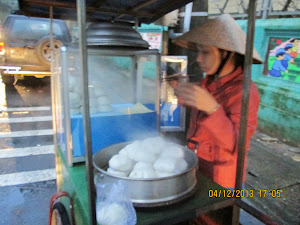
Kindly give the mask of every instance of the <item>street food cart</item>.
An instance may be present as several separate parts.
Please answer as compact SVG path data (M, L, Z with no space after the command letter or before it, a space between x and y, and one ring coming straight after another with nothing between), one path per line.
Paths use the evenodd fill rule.
M105 179L117 179L119 176L111 176L103 169L109 158L129 143L147 137L157 137L160 133L160 83L161 79L160 54L155 50L149 50L148 45L132 27L137 27L141 23L151 23L167 13L183 6L191 1L180 0L174 1L170 0L108 1L81 0L57 1L19 0L20 8L26 15L62 19L78 20L79 41L63 47L58 55L52 54L52 70L51 83L53 123L56 158L57 180L58 191L52 198L50 203L49 224L83 224L97 224L96 220L94 175L100 171ZM160 179L141 179L134 180L126 179L133 195L139 193L133 201L137 215L137 224L172 224L188 220L204 213L229 206L234 206L233 224L239 224L239 209L242 208L258 218L270 224L272 223L270 219L238 198L227 198L223 195L213 197L209 195L210 191L222 192L227 190L197 172L197 160L193 151L185 150L184 156L188 163L188 169L181 174ZM249 18L247 47L245 65L245 79L239 147L239 159L238 168L243 168L244 161L246 120L251 69L255 12L255 1L249 1ZM238 169L236 189L241 189L242 179L241 169ZM152 194L144 196L145 189ZM88 27L86 21L91 23Z

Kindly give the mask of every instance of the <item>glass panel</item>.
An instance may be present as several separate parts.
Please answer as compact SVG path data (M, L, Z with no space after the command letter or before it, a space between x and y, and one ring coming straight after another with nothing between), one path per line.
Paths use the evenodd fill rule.
M160 125L162 131L185 131L185 108L179 105L177 96L175 96L174 91L174 87L180 82L186 82L187 76L187 56L162 56L161 59L162 68L161 75L162 82L161 87L161 121Z
M106 56L93 54L89 54L88 59L88 63L90 90L90 105L91 107L95 106L94 97L98 96L102 96L98 101L99 105L121 104L128 103L134 103L135 99L134 87L134 83L133 64L133 60L131 57L111 56ZM107 110L110 111L109 107Z
M155 110L155 104L157 97L157 56L150 55L148 56L142 56L138 57L137 73L136 82L136 102L144 104L147 107L151 110Z
M63 87L62 72L61 68L62 64L62 55L60 54L56 54L54 58L51 78L54 85L51 86L53 86L52 93L53 93L52 98L52 103L54 110L53 109L54 115L53 113L54 126L53 128L56 135L56 139L59 146L63 153L66 154L65 135L65 129L64 110L63 91Z
M158 87L157 84L157 63L158 55L135 55L131 53L127 56L118 56L104 55L102 51L93 50L88 52L89 103L90 107L90 112L92 143L92 149L93 153L113 144L141 139L151 136L157 136L158 132L157 111L156 111ZM77 51L68 51L68 66L67 70L68 90L70 113L73 154L73 157L82 157L84 154L84 139L82 117L82 100L81 81L79 75L79 60Z

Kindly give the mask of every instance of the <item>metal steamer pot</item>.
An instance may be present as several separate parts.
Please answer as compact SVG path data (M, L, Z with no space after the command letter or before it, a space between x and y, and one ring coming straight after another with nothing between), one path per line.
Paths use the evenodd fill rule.
M198 159L195 153L186 147L180 146L184 151L184 158L188 165L187 171L171 176L159 178L151 178L145 179L124 177L120 177L110 174L106 171L108 167L108 163L111 157L119 153L119 151L132 142L126 142L109 146L96 153L93 157L93 164L98 173L98 178L96 182L103 183L109 183L123 180L128 186L131 200L136 207L154 207L172 204L180 201L190 196L194 193L197 180L196 176L198 164Z

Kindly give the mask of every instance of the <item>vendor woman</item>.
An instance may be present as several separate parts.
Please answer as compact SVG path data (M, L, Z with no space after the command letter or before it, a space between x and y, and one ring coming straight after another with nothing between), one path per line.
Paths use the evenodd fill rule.
M212 179L216 183L227 188L235 188L239 132L241 113L243 81L244 75L243 66L246 42L246 35L232 17L228 13L214 19L210 19L202 25L176 38L173 42L182 47L193 50L198 52L197 61L201 69L206 75L204 79L198 84L187 83L178 85L175 92L182 104L192 108L190 124L186 137L194 142L189 142L188 147L192 149L197 148L196 150L199 160L199 170L205 175ZM248 117L246 145L246 149L248 149L251 138L257 126L257 115L259 106L260 98L258 91L254 83L251 81L250 98ZM258 53L254 49L253 58L253 63L257 64L261 64L261 59ZM245 165L243 182L245 181Z

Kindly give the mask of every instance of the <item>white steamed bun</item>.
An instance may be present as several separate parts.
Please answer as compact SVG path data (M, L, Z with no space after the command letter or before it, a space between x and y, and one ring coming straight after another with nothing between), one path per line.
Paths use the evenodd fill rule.
M149 152L147 152L144 150L139 149L141 150L137 151L136 151L133 157L134 160L138 162L154 163L156 161L157 157L157 155L153 153Z
M128 156L130 159L134 159L135 158L135 154L139 151L140 151L140 149L141 141L136 141L130 144L125 147L128 154Z
M148 170L146 169L150 170L153 170L153 165L151 163L141 162L137 162L134 166L133 170Z
M155 162L153 166L156 171L160 171L169 173L173 173L176 169L177 158L171 157L161 157Z
M148 138L144 140L143 141L142 143L145 150L146 151L156 154L160 154L167 145L167 143L163 138L159 137L155 137L153 138Z
M156 178L157 176L155 170L153 169L147 168L149 169L144 168L144 169L137 170L133 170L129 175L129 177L134 178Z
M115 170L111 168L108 168L107 171L108 173L116 176L123 177L127 177L128 175L128 173L127 172L119 171Z
M113 169L118 171L127 172L131 170L133 166L133 161L131 159L124 155L121 155L117 154L119 155L114 155L109 161L109 167Z
M178 158L172 157L168 156L170 157L162 157L157 160L154 164L153 166L156 171L164 172L169 173L180 173L184 171L188 168L188 165L184 158Z

